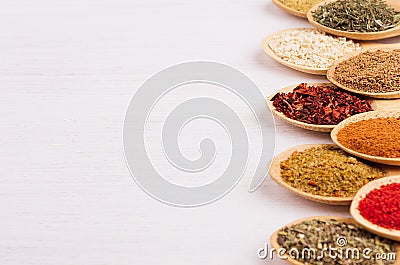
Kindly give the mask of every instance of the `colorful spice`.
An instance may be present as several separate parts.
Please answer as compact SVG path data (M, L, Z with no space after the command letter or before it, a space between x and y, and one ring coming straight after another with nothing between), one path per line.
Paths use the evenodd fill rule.
M387 118L374 118L351 123L342 128L337 135L337 140L344 146L354 151L368 155L391 158L400 158L400 118L392 117Z
M310 148L300 152L294 152L287 160L280 162L281 174L281 178L291 186L301 191L316 195L331 197L353 197L361 187L367 183L373 180L384 177L384 173L381 169L370 166L349 155L338 147L334 146L323 146L321 147Z
M297 11L306 12L312 7L317 4L323 1L324 0L280 0L281 3L287 7L293 9Z
M394 27L400 23L400 12L387 5L386 1L380 0L339 0L330 2L321 6L315 11L313 13L314 20L324 26L338 30L352 32L376 32L388 30Z
M365 92L380 93L392 92L400 90L400 73L399 69L400 61L400 49L394 49L392 50L372 50L361 53L358 55L350 58L338 64L334 70L333 79L351 89Z
M373 223L386 228L391 229L400 230L400 183L393 183L382 186L378 189L375 189L368 193L365 198L361 200L359 204L358 209L363 217Z
M338 221L334 219L324 220L312 219L281 229L278 233L277 243L284 249L286 254L292 258L305 264L322 265L348 265L352 264L373 265L379 264L383 265L395 263L395 259L380 260L375 258L383 254L395 254L395 245L393 241L380 237L369 232L354 224ZM366 249L372 250L368 255L362 255ZM345 251L349 249L354 251L353 256Z
M271 99L276 110L282 113L288 118L303 122L310 124L323 125L335 125L347 118L353 115L373 110L369 102L355 95L350 94L334 86L308 86L304 82L292 90L294 92L284 93L278 93Z
M321 69L325 69L332 65L333 62L340 58L361 48L359 44L354 42L343 37L335 37L326 34L315 29L293 29L285 31L271 38L268 44L269 48L280 58L290 63L303 66Z

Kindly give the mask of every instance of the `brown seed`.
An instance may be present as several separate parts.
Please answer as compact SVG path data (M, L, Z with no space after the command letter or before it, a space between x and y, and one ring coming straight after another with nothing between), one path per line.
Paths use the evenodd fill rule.
M382 93L400 91L400 73L399 69L400 61L400 49L395 49L393 50L385 50L367 51L342 62L337 65L334 71L333 78L341 84L351 89L365 92L376 93Z

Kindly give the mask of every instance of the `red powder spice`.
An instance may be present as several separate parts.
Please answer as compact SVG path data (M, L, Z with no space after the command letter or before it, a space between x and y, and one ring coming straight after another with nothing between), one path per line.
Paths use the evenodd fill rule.
M373 223L382 227L390 229L400 230L400 183L392 183L380 187L379 189L375 189L369 192L365 198L361 200L359 204L358 209L363 217Z

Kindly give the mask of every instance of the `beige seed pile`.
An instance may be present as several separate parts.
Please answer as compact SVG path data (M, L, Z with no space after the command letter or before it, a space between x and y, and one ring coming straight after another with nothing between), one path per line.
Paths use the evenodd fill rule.
M364 52L356 56L342 62L335 68L334 75L334 79L340 83L351 89L365 92L376 93L383 93L400 91L400 49L395 49L393 50L377 50Z
M281 3L287 7L295 10L303 12L307 12L310 8L319 3L323 1L321 0L280 0Z
M343 37L335 37L326 34L315 29L295 29L286 31L273 37L268 43L269 47L277 56L286 61L294 64L308 67L325 69L332 65L333 62L340 58L361 48L359 44L347 39Z

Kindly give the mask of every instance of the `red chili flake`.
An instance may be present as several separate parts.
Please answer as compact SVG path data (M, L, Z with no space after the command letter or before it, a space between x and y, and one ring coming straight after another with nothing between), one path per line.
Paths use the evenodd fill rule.
M373 223L382 227L390 229L400 230L400 183L393 183L382 186L378 189L375 189L368 193L365 198L361 200L359 204L358 209L363 217Z
M317 186L317 183L314 181L310 181L309 180L308 185L316 187L314 186Z
M344 91L334 86L308 86L304 83L301 84L292 90L294 92L284 93L278 93L271 99L276 110L282 113L288 118L303 122L310 124L323 125L335 125L339 123L343 120L353 115L373 110L369 102L357 96Z

